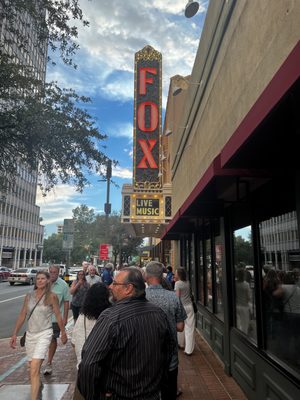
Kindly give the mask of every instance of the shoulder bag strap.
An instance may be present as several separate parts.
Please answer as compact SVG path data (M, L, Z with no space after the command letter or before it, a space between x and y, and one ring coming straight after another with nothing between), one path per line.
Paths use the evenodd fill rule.
M43 294L37 302L31 311L27 319L27 322L29 320L32 314L36 307L43 297L44 297L45 293L43 293Z
M87 338L86 331L86 317L84 314L84 324L85 338L85 342Z

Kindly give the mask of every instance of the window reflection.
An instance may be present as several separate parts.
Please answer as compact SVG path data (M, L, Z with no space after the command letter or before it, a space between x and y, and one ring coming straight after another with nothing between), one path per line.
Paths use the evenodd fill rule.
M211 256L211 241L210 239L205 241L206 264L206 304L208 308L212 311L213 305L213 299L212 284L212 280L211 261L212 261Z
M202 242L203 241L199 240L198 251L199 257L198 255L199 261L199 272L197 276L198 280L197 281L197 290L198 298L202 305L203 303L204 305L204 300L203 281L204 269L204 265L203 260L204 262L203 251L203 247Z
M251 227L250 226L234 231L234 253L235 275L235 293L236 327L253 340L256 341L256 320L255 297L254 269L253 262L253 252Z
M263 299L264 321L266 336L266 346L268 350L294 368L300 370L300 280L299 276L300 266L300 254L296 212L290 212L283 215L272 218L266 221L261 222L260 227L260 234L261 258L263 261L262 269L263 281Z
M223 247L221 239L221 236L216 236L215 239L215 269L216 291L216 313L217 317L223 321L224 321L223 295L223 265L224 261L223 252Z

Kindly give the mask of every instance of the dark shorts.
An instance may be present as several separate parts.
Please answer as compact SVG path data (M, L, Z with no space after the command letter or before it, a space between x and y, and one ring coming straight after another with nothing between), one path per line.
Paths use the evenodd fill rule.
M53 334L52 338L55 339L59 338L60 334L60 330L59 326L57 322L53 322L52 324Z

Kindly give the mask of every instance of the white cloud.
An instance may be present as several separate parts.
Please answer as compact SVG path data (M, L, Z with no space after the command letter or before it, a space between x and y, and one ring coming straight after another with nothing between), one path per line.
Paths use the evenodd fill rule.
M76 192L75 188L69 185L57 185L52 191L48 193L46 197L43 197L41 192L38 188L37 194L37 198L36 203L40 207L41 213L40 213L43 218L42 225L57 224L61 224L65 218L72 218L72 210L81 204L81 201L78 199L82 196L80 193Z
M115 166L117 167L113 167L112 174L113 178L116 177L123 179L132 179L132 170L131 170L128 168L123 168L119 166Z
M134 54L148 43L162 53L163 59L163 97L166 98L170 77L177 74L186 75L190 74L193 64L199 41L201 29L199 15L207 8L207 0L200 1L200 11L197 18L192 21L184 17L184 8L187 3L183 0L134 0L129 1L119 0L79 0L85 16L90 21L90 27L79 26L79 39L80 49L77 59L79 69L72 74L62 68L57 72L50 71L47 79L54 78L61 80L69 86L82 91L89 95L101 92L102 96L112 99L122 100L126 101L133 98L133 88Z
M116 124L111 126L109 129L109 135L113 137L124 137L130 139L131 142L133 138L133 124L129 123L119 123L121 124Z

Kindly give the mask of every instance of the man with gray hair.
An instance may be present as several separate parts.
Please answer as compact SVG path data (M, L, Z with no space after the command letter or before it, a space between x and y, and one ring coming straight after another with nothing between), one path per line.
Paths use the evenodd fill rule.
M146 292L146 298L161 308L166 313L172 332L173 339L176 343L176 347L174 348L170 364L169 365L167 377L163 385L161 395L161 400L176 400L177 394L177 387L178 365L179 362L178 357L177 332L182 332L184 329L184 321L187 317L186 313L182 305L180 300L173 291L167 290L162 287L163 274L164 268L163 263L152 261L146 265L146 281L148 285Z
M91 286L96 283L102 282L102 281L101 277L97 274L96 267L92 265L91 264L88 268L88 275L86 275L86 280L90 286Z
M159 400L161 387L169 366L175 345L167 317L163 311L145 298L145 284L141 272L136 267L129 267L121 270L110 286L115 302L113 306L103 311L100 315L82 350L82 361L79 367L77 385L80 392L86 400L105 399Z

